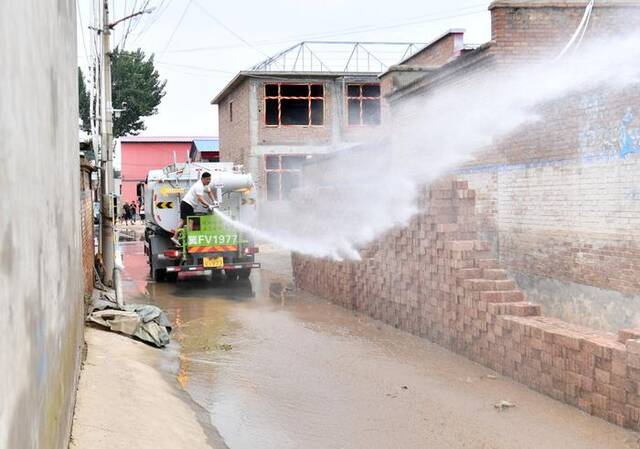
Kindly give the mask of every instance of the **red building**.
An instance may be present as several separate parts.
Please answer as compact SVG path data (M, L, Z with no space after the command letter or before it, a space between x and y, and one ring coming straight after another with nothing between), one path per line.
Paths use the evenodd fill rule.
M137 200L136 189L137 184L144 181L149 170L161 168L175 161L184 162L192 155L197 154L197 147L207 146L206 155L213 161L218 159L218 137L159 137L133 136L120 138L121 148L121 200L129 202Z

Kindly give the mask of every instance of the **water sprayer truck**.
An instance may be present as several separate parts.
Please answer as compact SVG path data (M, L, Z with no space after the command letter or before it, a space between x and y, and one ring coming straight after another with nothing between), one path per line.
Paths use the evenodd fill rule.
M219 211L234 220L244 221L255 212L255 192L251 175L243 173L240 167L230 163L174 163L162 169L149 171L142 193L145 212L145 254L148 258L151 277L157 281L175 281L180 272L201 272L206 271L223 272L228 280L247 279L253 268L259 268L260 264L255 262L254 256L258 251L250 235L239 232L227 223L216 213L197 209L194 216L190 216L177 235L181 245L177 246L170 240L180 222L180 202L191 186L201 178L202 173L209 172L212 176L210 187L215 190L219 203Z

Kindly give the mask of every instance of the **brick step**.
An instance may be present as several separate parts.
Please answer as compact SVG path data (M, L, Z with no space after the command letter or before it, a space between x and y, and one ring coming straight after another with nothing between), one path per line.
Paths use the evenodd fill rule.
M640 328L636 329L625 329L619 330L618 335L618 340L619 342L624 343L628 340L640 339Z
M487 269L498 269L499 265L497 260L492 258L481 258L476 260L476 265L478 268Z
M520 302L525 300L525 294L520 290L513 289L515 290L493 291L481 291L479 296L480 300L489 303L507 303Z
M463 285L466 288L473 291L501 291L516 290L518 285L512 280L502 280L480 279L465 279Z
M509 315L522 317L533 316L541 316L541 306L538 304L527 302L507 302L505 303L494 303L488 304L487 311L493 315Z
M444 242L444 249L449 251L456 252L482 250L484 246L481 241L477 240L452 240Z
M483 277L482 269L478 268L463 268L456 270L455 277L458 279L478 279Z
M490 268L492 269L486 268L488 269L482 269L482 278L492 280L508 280L508 275L506 270L502 269Z

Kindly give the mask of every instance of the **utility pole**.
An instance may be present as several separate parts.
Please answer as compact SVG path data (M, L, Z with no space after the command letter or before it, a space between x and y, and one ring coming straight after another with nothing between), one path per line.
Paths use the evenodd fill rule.
M111 58L110 40L111 28L109 21L109 7L108 0L103 0L102 55L101 73L103 100L101 104L101 177L102 204L101 237L102 256L105 269L104 283L109 286L113 286L113 272L115 267L114 258L115 249L114 232L115 221L114 212L114 194L115 186L113 168L113 128L112 105Z
M115 187L113 164L113 111L112 102L111 53L110 43L111 31L115 26L124 21L143 14L153 12L153 8L143 10L129 15L112 23L109 22L109 0L103 0L103 6L102 11L103 15L102 26L99 31L102 37L101 80L102 99L101 104L101 173L101 234L100 245L105 272L104 283L108 286L114 287L115 253L115 213L114 209Z

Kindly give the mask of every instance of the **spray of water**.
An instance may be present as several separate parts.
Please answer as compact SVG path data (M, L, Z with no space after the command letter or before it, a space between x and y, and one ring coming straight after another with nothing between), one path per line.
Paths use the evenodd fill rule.
M294 250L304 248L305 254L320 256L326 256L326 247L319 245L315 245L307 240L298 238L294 235L278 234L273 234L261 230L252 226L233 219L218 209L214 209L215 214L222 219L225 223L241 232L251 235L258 241L264 241L272 243L281 247ZM353 253L349 254L350 258L357 259L360 257L356 250Z
M324 163L321 170L309 174L303 181L304 187L297 200L279 208L263 207L258 221L251 226L233 221L221 214L229 223L256 237L305 254L336 259L358 259L358 249L395 226L404 224L419 211L416 204L419 187L429 183L466 161L472 160L479 151L520 128L541 118L535 109L544 103L586 90L605 86L612 91L640 82L640 34L582 46L579 53L570 58L517 67L503 68L482 74L472 75L465 83L439 87L427 96L416 97L395 114L388 138L391 143L384 147L372 145L367 151L349 152Z

